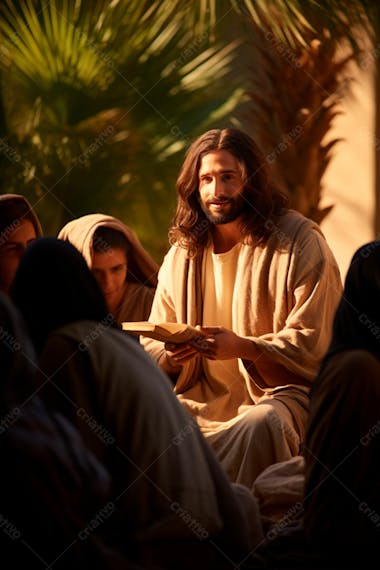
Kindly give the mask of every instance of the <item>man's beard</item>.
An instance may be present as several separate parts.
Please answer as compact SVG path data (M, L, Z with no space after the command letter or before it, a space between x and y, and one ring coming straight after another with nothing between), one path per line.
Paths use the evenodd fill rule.
M242 215L245 210L244 198L240 195L235 198L220 199L220 203L225 203L230 205L227 211L218 213L218 212L215 213L209 210L209 203L215 202L215 200L209 200L206 204L201 200L200 203L202 210L206 216L209 221L213 224L217 225L221 225L229 223L234 221Z

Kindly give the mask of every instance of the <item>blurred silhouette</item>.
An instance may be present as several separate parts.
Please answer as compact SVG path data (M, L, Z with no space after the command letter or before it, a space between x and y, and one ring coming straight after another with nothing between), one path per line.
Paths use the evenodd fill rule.
M169 380L140 346L115 327L98 284L79 251L68 242L52 238L43 238L30 246L20 264L13 285L13 297L23 313L40 355L38 385L41 396L51 407L60 411L76 425L87 445L108 469L112 477L112 501L116 509L107 521L110 541L121 547L138 562L147 567L174 568L192 568L198 563L204 567L227 568L246 557L262 536L254 498L245 487L230 484L195 423L179 403L172 391Z
M0 445L2 460L0 475L1 512L0 519L0 541L2 556L2 567L43 568L53 566L58 569L87 567L98 568L125 568L127 561L119 554L106 546L97 528L90 524L109 506L110 478L106 471L84 445L80 435L74 427L62 414L49 410L40 399L34 388L33 379L37 367L35 353L21 317L7 296L0 294L0 363L1 371L0 398Z
M346 278L343 294L335 316L332 340L317 377L312 385L310 415L305 448L305 471L304 526L306 535L313 549L336 567L370 568L372 556L377 556L380 536L380 303L380 240L365 244L353 256Z

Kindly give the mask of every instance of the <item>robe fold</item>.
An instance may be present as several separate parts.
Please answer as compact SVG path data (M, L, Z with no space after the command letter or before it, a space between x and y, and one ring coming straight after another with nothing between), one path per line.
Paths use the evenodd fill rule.
M151 550L167 564L188 549L189 560L194 561L202 552L217 556L224 551L226 556L247 554L262 535L255 502L246 490L231 486L195 423L179 404L172 391L169 381L140 346L120 331L106 327L93 321L81 321L63 327L50 334L40 359L40 394L51 407L60 410L76 425L89 449L106 465L112 475L115 512L111 536L118 544L123 543L129 552L128 540L145 554Z
M275 399L276 410L285 420L277 427L278 435L273 435L268 459L259 467L252 467L248 482L268 463L285 460L298 453L303 439L307 414L309 388L330 341L333 317L342 292L342 285L338 265L318 225L293 210L289 210L275 224L271 221L272 233L266 244L256 246L241 244L237 265L232 303L232 330L240 336L251 339L260 350L260 356L253 361L238 360L239 374L234 384L218 377L218 393L208 401L204 401L204 384L206 380L201 356L197 356L183 366L176 382L174 390L180 400L195 418L234 480L245 483L237 473L236 464L246 452L246 436L241 441L235 428L240 419L247 419L254 405ZM159 281L149 320L155 322L180 322L196 325L202 324L203 309L202 286L202 256L189 259L184 248L172 246L166 255L159 273ZM158 363L164 353L164 344L141 336L142 345ZM241 390L241 384L245 385L245 399L239 402L234 396L234 388ZM283 441L277 445L279 436Z

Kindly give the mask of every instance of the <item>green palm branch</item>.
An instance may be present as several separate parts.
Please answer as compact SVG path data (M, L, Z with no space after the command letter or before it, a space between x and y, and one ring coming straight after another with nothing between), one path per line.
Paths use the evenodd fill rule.
M167 229L175 204L174 182L183 151L194 136L228 115L239 93L237 82L222 83L232 63L237 41L218 46L207 31L196 35L183 18L187 3L178 0L146 1L94 2L90 7L83 1L53 0L48 3L29 0L20 3L7 0L0 6L0 42L3 85L2 95L6 126L2 143L16 152L20 160L2 162L4 188L23 192L34 201L47 233L54 234L67 219L93 211L106 211L121 217L135 228L143 242L156 245L153 252L159 259L167 245Z
M323 177L336 148L339 139L328 140L328 134L340 109L339 105L350 85L348 67L349 61L356 61L359 65L363 56L362 32L373 38L373 3L363 1L307 1L273 0L269 2L258 0L245 0L238 2L206 0L204 6L208 10L210 26L221 18L230 5L234 8L235 26L244 37L238 57L244 64L244 74L248 79L248 86L245 90L245 104L236 113L238 123L254 137L263 149L277 184L290 197L290 205L320 223L334 206L319 207L324 191ZM346 56L338 55L343 42L346 46Z

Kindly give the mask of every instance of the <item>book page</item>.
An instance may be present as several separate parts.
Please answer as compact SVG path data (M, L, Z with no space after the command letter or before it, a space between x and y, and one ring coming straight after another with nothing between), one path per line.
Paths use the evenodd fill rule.
M127 332L140 336L140 335L155 339L163 342L184 343L196 338L202 338L204 335L193 326L182 323L160 323L156 324L146 321L142 321L138 322L122 322L122 329Z

